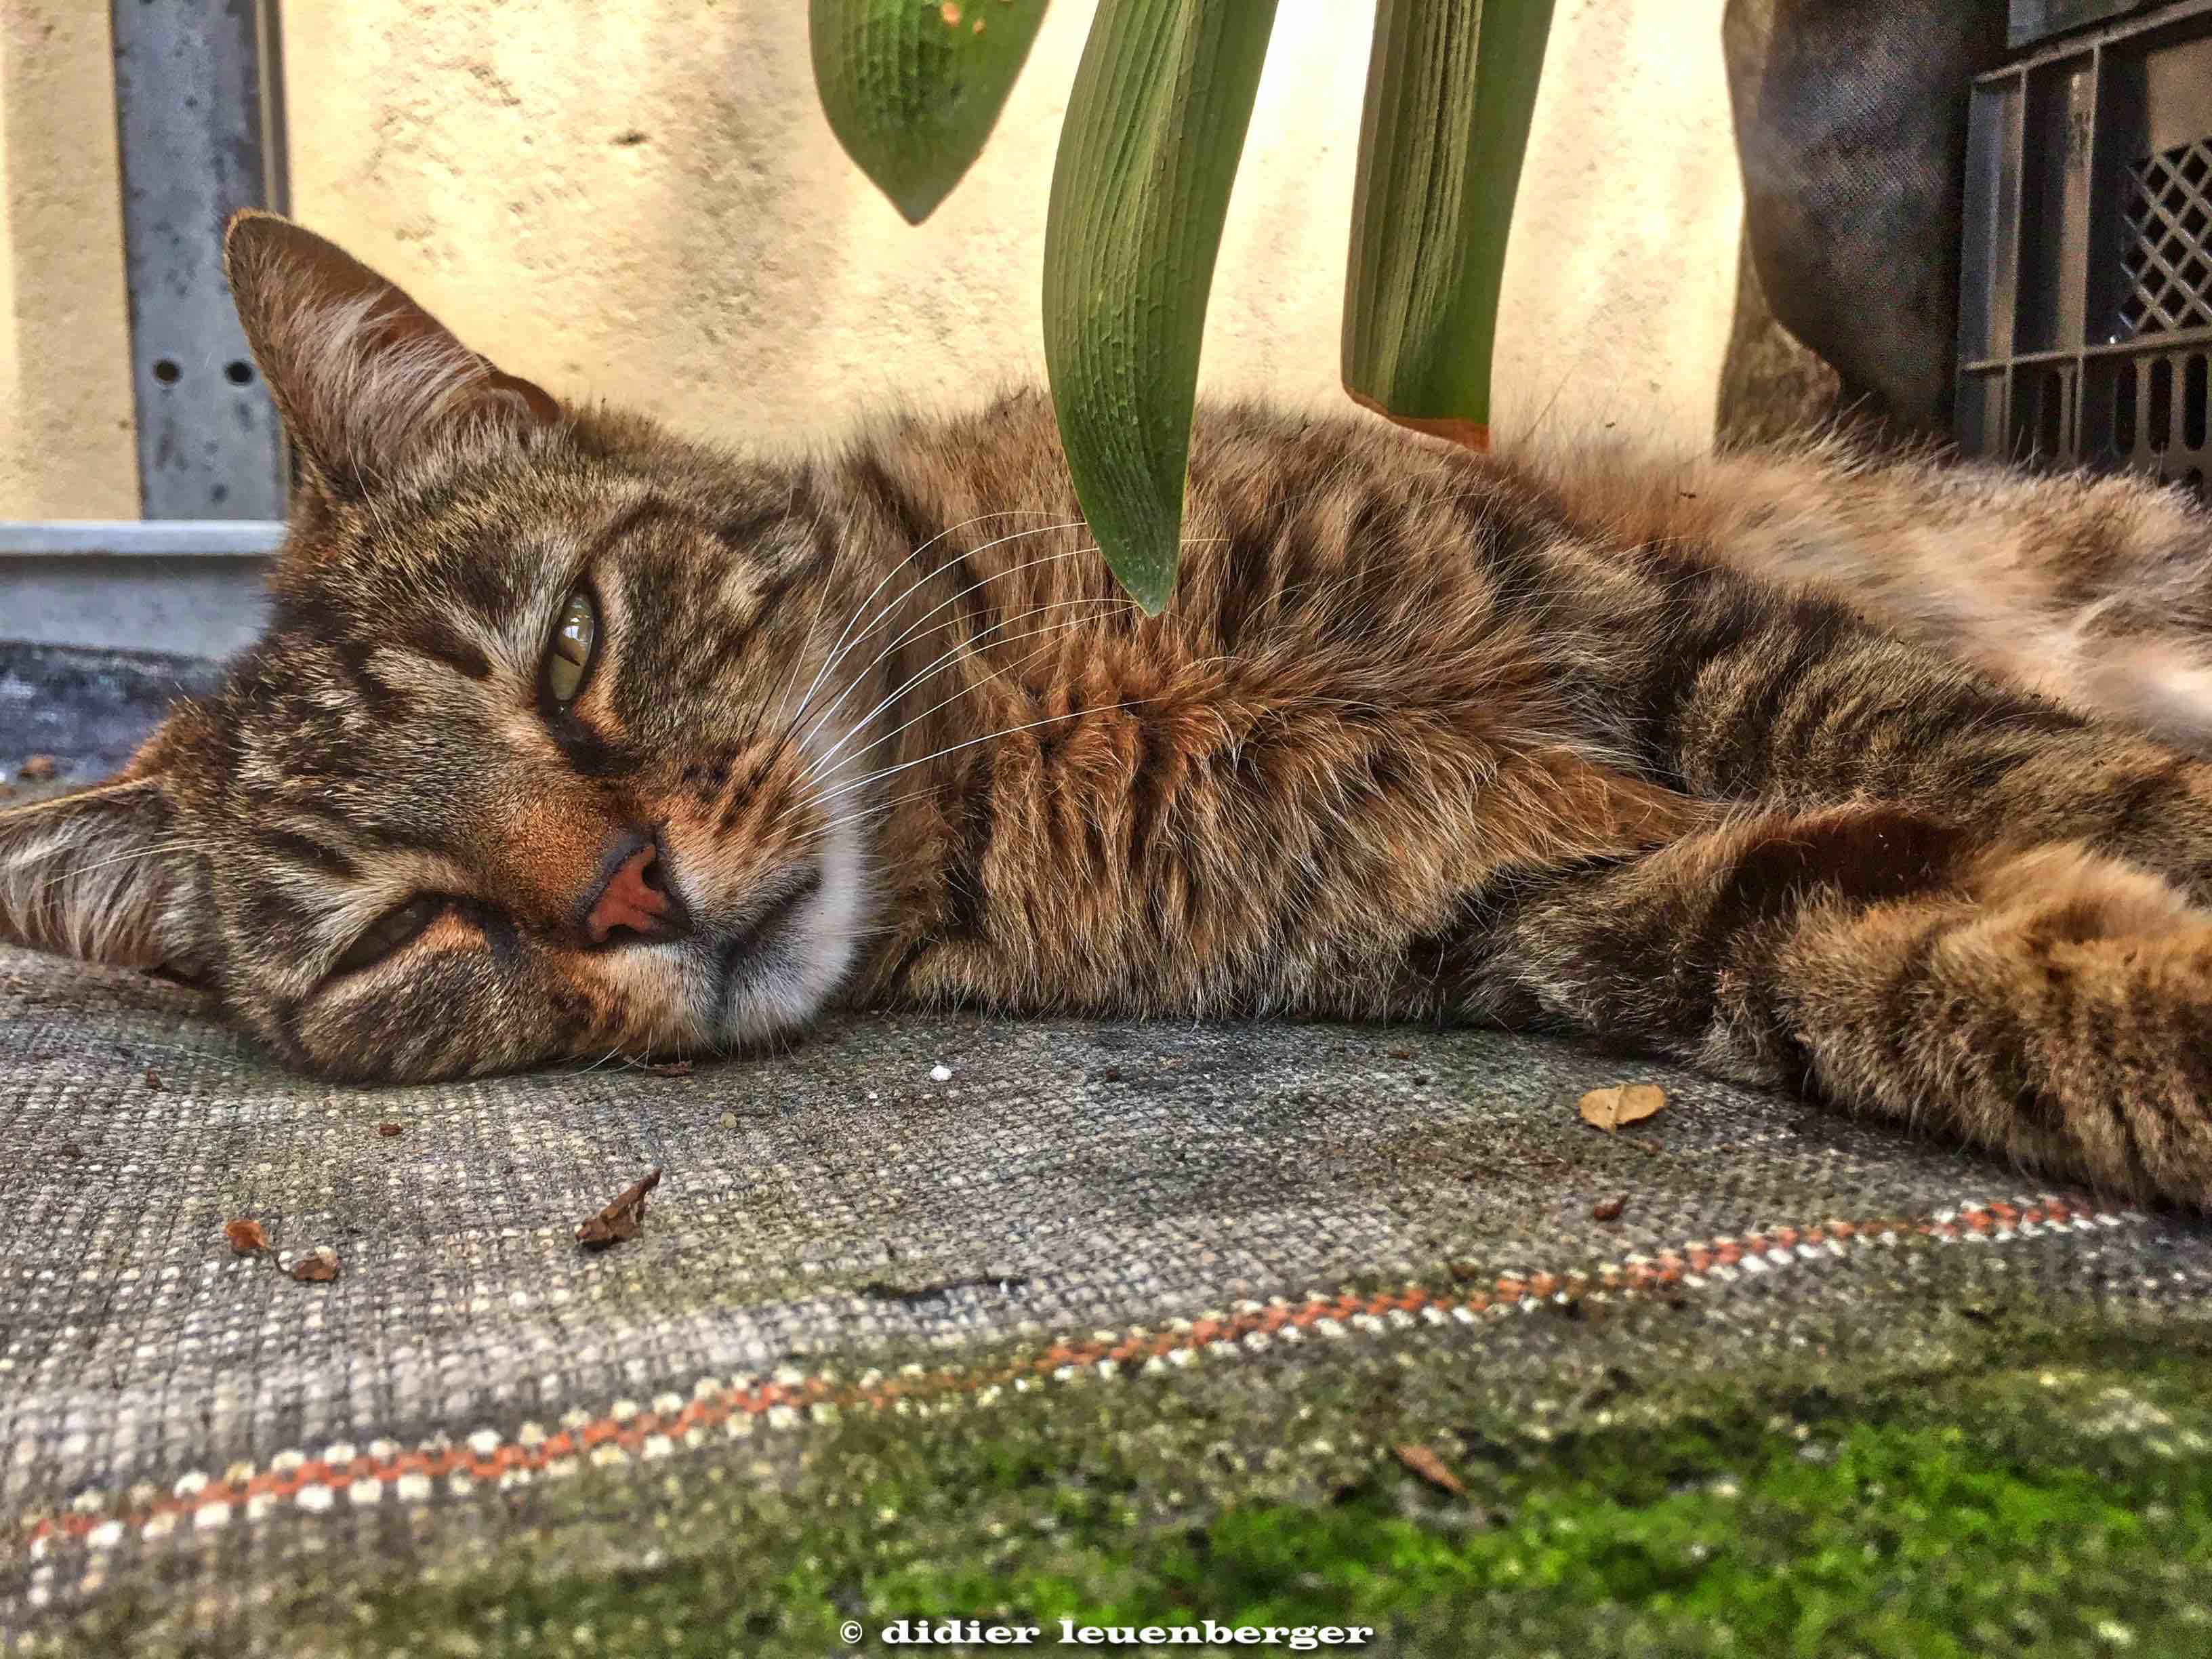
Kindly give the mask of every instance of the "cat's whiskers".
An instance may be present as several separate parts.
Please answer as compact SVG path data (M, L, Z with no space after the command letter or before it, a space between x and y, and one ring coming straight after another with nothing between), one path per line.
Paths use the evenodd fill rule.
M820 775L824 769L830 759L841 749L902 694L951 659L974 653L975 647L992 634L1012 622L1026 620L1050 611L1082 605L1093 605L1115 609L1127 609L1133 606L1133 602L1122 594L1083 596L1077 599L1061 601L1002 618L972 638L957 645L908 678L886 695L878 706L854 721L846 735L825 755L810 763L801 775L802 781ZM1009 570L988 576L962 590L929 612L896 640L870 665L871 668L882 661L890 652L912 635L922 621L974 591L985 586L997 575L1011 574L1054 559L1097 550L1094 544L1089 547L1066 550L1013 567ZM867 747L872 748L878 743L906 729L918 720L957 700L957 695L945 700L870 744ZM844 699L842 694L808 730L807 735L810 738ZM1185 538L1178 544L1184 549L1219 541L1220 538ZM1050 630L1033 630L997 641L1001 646L1015 640L1034 636L1034 633ZM1003 666L991 672L986 679L996 678L1005 671ZM860 682L857 676L848 686L846 695ZM1223 658L1204 659L1205 663L1227 659ZM1021 659L1024 662L1033 659L1034 653ZM1036 529L1018 534L1040 533ZM1000 540L1009 540L1016 538L1009 536ZM939 626L949 625L952 619ZM997 541L986 545L998 545ZM1049 530L1057 526L1042 527Z
M849 680L845 689L822 713L800 738L802 745L814 735L851 694L898 646L911 639L926 621L994 581L1041 565L1096 550L1093 548L1063 549L988 574L944 599L886 645L875 659ZM1023 537L1080 526L1079 521L1073 525L1045 526L1013 533L986 544L975 550L976 554ZM950 617L939 627L951 626L957 618Z
M1082 519L1062 519L1052 509L1008 509L974 516L930 538L902 559L884 580L911 568L914 560L957 531L992 519L1018 516L1054 518L1054 523L1031 526L1000 536L979 545L965 556L1030 536L1084 528ZM922 569L905 588L867 613L867 625L851 639L848 650L855 648L885 622L896 616L898 606L950 566L940 564ZM853 621L859 621L867 603L884 585L881 580L855 611ZM833 668L839 659L834 656L824 666Z
M943 747L910 761L879 769L841 784L817 797L816 805L826 805L830 800L888 777L968 748L1062 720L1084 718L1099 711L1085 708L1015 725ZM1165 695L1120 701L1114 707L1125 709L1165 700Z
M855 608L811 684L806 696L810 698L823 676L835 665L852 628L866 614L879 617L884 612L866 613L866 608L885 585L909 566L912 561L945 538L969 526L999 517L1017 515L1026 510L1009 510L975 515L945 528L910 550L888 569ZM926 579L925 575L903 592L908 594ZM824 582L819 596L825 599L830 584ZM884 607L884 611L897 602L896 599ZM794 670L792 678L795 684L798 670ZM802 708L807 699L802 698ZM817 620L820 615L817 604Z
M775 698L761 699L747 725L740 749L749 750L755 744L773 707L787 697L803 670L804 655L795 658L793 668ZM830 590L834 586L841 545L833 540L821 580L816 585L816 603L807 625L800 635L801 641L812 639L820 626ZM823 520L818 504L808 527L817 537L822 533Z
M974 655L985 640L1012 623L1030 620L1053 611L1080 606L1126 607L1130 602L1118 596L1087 596L1054 603L1008 616L945 652L894 688L872 709L854 720L845 736L823 755L811 761L799 776L802 783L824 773L839 750L904 694L957 659ZM1042 633L1060 632L1081 618L1069 618L1060 623L998 639L994 645L1003 646ZM914 719L918 720L946 706L963 694L957 693ZM915 723L913 719L874 740L878 744ZM986 678L994 678L1005 671L1002 665ZM1024 662L1033 659L1034 653L1021 659Z
M1085 708L1013 726L941 748L911 761L872 771L815 793L806 804L819 807L827 805L830 800L884 778L963 749L1060 720L1080 718L1101 712L1098 708ZM1218 653L1210 657L1193 659L1188 666L1200 670L1237 660L1231 653ZM1144 706L1167 700L1169 694L1162 693L1152 696L1117 702L1114 706L1116 710ZM1057 625L1060 629L1070 624Z
M964 696L971 694L977 687L970 685L872 740L845 762L844 765L850 766L861 756ZM984 675L979 684L998 678L1011 670L1019 668L1053 648L1052 644L1048 642L1011 662L995 666ZM1026 620L1046 611L1081 604L1122 604L1118 599L1095 599L1066 601L1004 619L987 634L1011 621ZM1080 618L1068 618L1060 623L1014 635L996 643L1006 645L1040 635L1062 635ZM798 812L818 803L822 798L817 794L802 794L784 809L770 824L771 829L779 826ZM910 677L866 718L872 720L906 690L921 682L936 665ZM835 775L836 767L818 766L809 769L800 781L801 787L818 777ZM975 640L965 641L945 656L974 655L981 636ZM866 729L866 720L854 725L840 744Z
M1060 549L986 575L958 591L926 613L892 641L887 650L906 641L931 617L996 580L1046 563L1096 550L1095 544ZM1034 536L1085 528L1084 522L1077 519L1012 532L981 544L963 557L970 557L1008 543ZM893 613L894 607L933 577L951 568L948 564L927 574L884 609L884 614L853 643L856 646Z
M164 843L159 843L91 862L71 863L64 873L39 885L32 890L40 895L66 883L74 882L79 876L97 870L155 857L166 857L191 850L196 843L188 839L180 838ZM36 862L40 857L64 855L70 850L67 842L58 842L50 848L33 854L30 861Z
M763 772L776 761L791 744L801 721L805 720L823 681L853 651L856 649L886 620L896 616L896 607L931 579L942 573L942 566L924 572L898 594L871 613L868 625L848 642L844 634L818 671L805 696L802 697L759 764L757 770ZM1065 523L1034 527L993 540L976 550L981 551L1029 535L1042 534L1079 526L1079 520L1074 526ZM878 582L872 594L881 588L883 581L907 568L914 555L910 555ZM849 635L854 623L860 620L868 601L865 598L846 625L845 634ZM1066 550L1048 556L1048 559L1071 556L1083 549ZM916 550L917 555L942 537L933 538ZM980 518L1005 516L1000 514L986 514ZM896 641L884 654L896 648ZM952 619L949 618L941 626L950 625ZM837 704L833 702L829 712L833 712ZM1029 565L1022 565L1014 569L1028 568ZM1040 560L1030 562L1042 563L1048 560ZM996 574L1013 574L1010 571ZM810 728L807 735L811 737L813 728ZM838 702L842 702L844 694L841 694ZM965 522L972 523L979 520L971 520ZM876 661L883 660L880 655ZM852 689L848 684L847 693Z
M798 845L807 846L825 839L843 829L896 810L898 806L933 795L939 792L932 787L912 791L881 802L830 818L807 829L799 839Z
M868 607L888 582L911 568L914 561L946 538L968 526L998 518L1014 516L1050 515L1047 509L1011 509L978 514L948 527L912 550L888 570L858 604L803 697L793 723L803 715L825 677L833 672L850 649L854 648L889 617L896 614L896 607L939 572L941 566L925 570L893 598L871 611ZM1001 540L1015 539L1021 535L1048 532L1066 525L1033 527ZM853 628L866 617L868 623L856 637L852 635Z

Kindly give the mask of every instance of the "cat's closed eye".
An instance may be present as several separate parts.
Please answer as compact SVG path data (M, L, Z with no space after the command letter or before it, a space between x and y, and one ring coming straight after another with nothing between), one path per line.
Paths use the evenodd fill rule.
M564 708L580 692L596 654L599 632L598 610L587 591L580 587L568 596L542 663L541 679L544 697L554 708Z
M415 939L452 905L452 899L441 895L419 895L386 912L357 937L334 964L331 974L335 977L356 972L373 965Z

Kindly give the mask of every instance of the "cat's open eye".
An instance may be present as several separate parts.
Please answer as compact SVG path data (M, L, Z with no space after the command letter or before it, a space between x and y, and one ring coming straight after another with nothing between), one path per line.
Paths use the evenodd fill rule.
M598 612L589 594L580 587L568 596L547 650L542 666L542 686L546 700L556 708L563 708L577 696L585 681L595 653L599 631Z
M415 939L453 902L442 895L421 895L389 910L367 928L337 960L331 971L335 975L352 973L368 967Z

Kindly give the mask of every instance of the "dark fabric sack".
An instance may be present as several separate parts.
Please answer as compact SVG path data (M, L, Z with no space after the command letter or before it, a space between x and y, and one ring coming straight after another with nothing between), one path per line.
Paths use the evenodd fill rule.
M1844 400L1901 433L1948 433L1958 305L1961 192L1969 91L1973 76L1999 61L2006 40L2006 0L1729 0L1723 34L1746 196L1747 252L1776 319L1838 371Z

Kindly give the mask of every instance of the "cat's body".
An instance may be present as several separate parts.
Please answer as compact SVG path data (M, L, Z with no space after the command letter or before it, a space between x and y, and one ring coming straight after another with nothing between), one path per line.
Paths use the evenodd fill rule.
M1761 580L1820 587L1843 598L1909 640L1980 668L2007 683L2127 724L2212 757L2212 519L2187 495L2130 475L2033 477L2002 468L1898 457L1877 460L1833 442L1783 453L1730 454L1670 465L1605 465L1587 454L1554 482L1579 513L1608 536L1695 548Z
M1945 489L1980 503L1945 534L2055 570L2098 536L2122 562L2212 552L2203 521L2145 485L2073 486L1850 467L1819 457L1577 481L1515 471L1361 421L1216 410L1199 423L1177 596L1157 619L1121 599L1083 531L1042 399L1018 396L965 420L883 424L834 458L787 465L732 461L635 420L569 411L471 356L380 279L281 221L249 219L233 235L241 314L308 469L267 635L214 699L182 705L118 784L0 818L0 937L209 978L230 1011L301 1066L356 1077L453 1075L564 1055L703 1050L796 1029L836 998L1175 1016L1267 1013L1502 1022L1583 1033L1936 1127L2105 1186L2212 1203L2212 766L1889 631L1785 577L1796 550L1917 534Z

